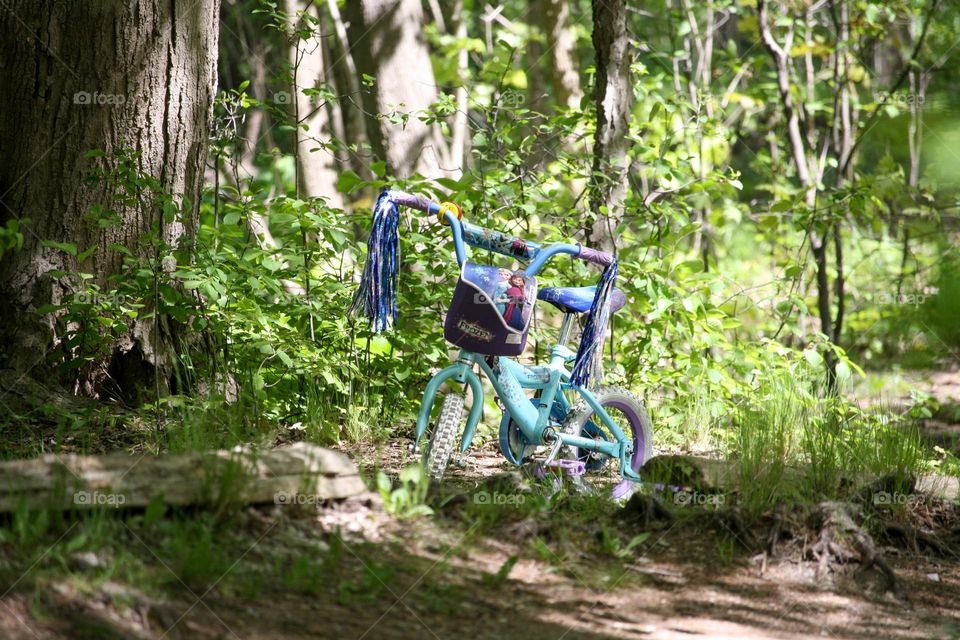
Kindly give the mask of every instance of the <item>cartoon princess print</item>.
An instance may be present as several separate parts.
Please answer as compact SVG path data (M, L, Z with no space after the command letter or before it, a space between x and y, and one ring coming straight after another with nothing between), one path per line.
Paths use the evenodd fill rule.
M520 330L524 329L523 309L525 301L525 290L526 282L524 277L518 273L513 273L509 278L509 288L506 289L506 295L509 300L503 313L504 319L510 327Z
M494 288L492 300L501 316L506 320L506 311L510 301L508 291L510 287L510 279L514 273L511 270L502 268L498 270L499 274L499 280Z
M525 257L527 253L527 245L525 240L519 238L515 238L512 243L510 251L515 256L521 258Z

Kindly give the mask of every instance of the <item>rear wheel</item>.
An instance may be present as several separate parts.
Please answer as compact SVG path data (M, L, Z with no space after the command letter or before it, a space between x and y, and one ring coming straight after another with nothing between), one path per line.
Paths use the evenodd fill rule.
M594 395L600 405L628 438L633 440L633 453L628 461L632 471L637 471L652 455L653 433L652 424L642 403L634 393L618 387L603 387ZM579 491L594 493L607 493L617 498L627 487L622 483L623 479L618 461L602 454L565 445L561 451L561 457L570 460L576 460L584 463L586 470L583 476L572 476L574 488ZM571 410L563 424L562 431L567 434L598 440L612 441L617 440L607 426L587 403L581 398Z
M455 443L457 435L461 428L465 402L464 396L458 394L450 393L445 396L424 457L424 463L429 477L438 481L442 479L449 462Z

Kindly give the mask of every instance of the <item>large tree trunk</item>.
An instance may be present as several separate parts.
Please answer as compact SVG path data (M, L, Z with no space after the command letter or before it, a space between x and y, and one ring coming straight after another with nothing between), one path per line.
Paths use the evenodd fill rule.
M5 302L0 313L0 338L6 365L26 371L40 361L51 345L52 325L35 312L40 305L59 302L70 288L64 280L48 276L50 269L77 270L76 260L63 252L42 246L42 239L100 248L83 266L102 281L119 271L121 255L106 248L114 242L136 251L137 241L159 222L166 241L174 245L192 232L204 170L206 145L215 88L219 0L203 0L179 3L156 0L100 0L92 2L9 0L0 9L0 84L6 93L0 107L0 219L27 219L23 250L6 255L0 266L0 292ZM122 149L136 150L138 170L156 179L163 190L189 202L183 221L164 223L155 207L138 207L116 201L107 182L82 179L96 164L113 166L112 154ZM97 203L113 205L122 223L102 229L83 220ZM149 360L156 343L142 332L124 343L123 350ZM84 154L93 148L105 151L108 157L95 161Z
M314 89L322 89L326 83L326 74L317 7L313 3L300 0L286 0L287 12L292 22L291 27L310 35L301 39L294 36L290 51L290 59L294 98L292 102L294 117L298 125L296 129L296 149L298 186L302 196L325 197L330 206L343 208L343 198L336 188L337 179L336 160L330 139L331 125L328 108L323 98L311 94Z
M427 45L423 33L423 11L419 0L359 0L347 3L350 42L359 72L375 78L373 86L364 91L363 100L368 119L367 132L375 154L386 161L388 170L396 176L405 177L417 172L431 178L446 175L459 175L458 166L451 166L445 141L438 126L424 123L417 117L437 99L437 91ZM391 122L393 114L400 122Z
M597 113L593 167L589 188L591 208L597 218L589 234L590 244L607 251L615 251L614 233L622 218L626 198L628 161L626 136L629 123L631 89L629 81L629 41L626 26L626 8L624 0L593 0L593 43L596 54L594 96Z

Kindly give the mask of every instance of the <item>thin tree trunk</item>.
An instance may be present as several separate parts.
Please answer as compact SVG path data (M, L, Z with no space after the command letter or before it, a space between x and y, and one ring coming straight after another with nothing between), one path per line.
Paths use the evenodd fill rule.
M816 162L808 156L808 138L803 135L801 124L804 106L795 103L790 80L790 57L795 31L792 23L788 28L782 45L773 35L767 0L758 0L758 22L763 43L775 65L778 91L783 109L787 118L787 130L790 151L797 177L804 191L805 206L816 216L819 175L814 175L812 168ZM831 291L828 270L827 241L825 237L829 230L822 234L811 228L809 236L816 269L817 305L821 323L821 331L830 341L835 337L831 304ZM836 379L836 362L831 350L825 354L828 382L832 386Z
M26 370L42 358L51 345L52 324L34 312L41 305L60 302L70 290L66 280L47 275L51 269L77 270L76 260L61 251L43 246L42 239L75 244L82 249L95 245L100 249L84 264L84 271L92 272L103 282L121 269L121 254L106 249L114 242L135 251L143 235L159 224L166 242L176 244L193 230L199 200L216 79L219 0L201 0L181 4L158 0L39 3L34 0L8 0L0 11L0 82L5 94L0 110L0 219L28 219L23 250L7 255L0 266L0 292L5 302L0 317L0 338L7 365ZM160 188L187 203L183 218L165 223L156 207L139 207L117 200L108 182L82 180L97 162L111 168L114 154L123 148L135 150L137 170L158 180ZM142 325L117 347L113 358L124 357L143 363L159 363L154 323ZM96 203L116 209L122 224L99 229L84 220ZM98 161L84 155L92 148L108 154Z
M593 169L589 187L591 209L597 218L589 232L590 244L608 251L615 251L615 231L622 219L627 190L627 170L628 166L626 137L629 121L631 89L629 79L629 43L626 25L626 8L624 0L593 0L593 43L596 55L594 97L597 113L597 122L594 143Z
M351 147L350 161L351 167L357 174L367 178L371 177L367 162L362 155L364 146L369 144L364 114L362 108L362 93L359 74L355 64L346 26L342 17L336 0L328 0L327 5L337 38L336 54L331 63L333 77L335 77L337 86L343 88L347 91L340 95L340 109L343 120L344 136L341 140Z
M556 104L561 107L578 109L583 96L580 84L579 67L576 60L576 37L571 25L568 0L541 0L543 13L543 26L546 36L550 65L552 72L552 82Z
M469 137L468 105L468 92L466 84L468 69L468 53L466 47L460 47L458 52L457 63L458 72L461 83L456 87L455 98L457 110L453 117L450 150L450 160L453 166L461 170L465 169L467 161L467 145ZM452 19L455 25L455 34L458 41L466 38L468 34L466 17L464 13L464 0L457 0L454 7Z
M907 176L910 197L915 199L921 173L921 164L923 141L923 106L925 102L926 92L931 76L928 67L918 71L912 68L908 73L908 79L910 90L910 118L908 128L908 138L909 168ZM898 301L902 293L907 264L910 256L910 228L908 219L903 219L903 241L896 291ZM915 40L920 30L919 18L913 18L908 29L911 40Z
M309 197L324 197L332 207L343 208L342 195L336 190L337 178L336 157L330 145L331 126L327 106L321 97L308 94L315 89L321 89L325 86L326 72L316 7L312 3L301 0L286 0L287 13L292 23L290 28L309 32L308 36L301 39L294 35L289 54L293 77L293 110L297 126L295 131L297 148L298 180L302 195ZM301 17L298 12L309 14Z
M336 44L335 27L330 15L318 7L319 29L324 36L320 38L323 59L325 66L325 83L331 93L337 97L326 104L329 118L329 130L332 137L333 147L330 151L334 154L335 165L339 171L350 169L352 165L349 148L345 142L347 138L346 132L342 78L337 78L335 65L336 55L334 45Z

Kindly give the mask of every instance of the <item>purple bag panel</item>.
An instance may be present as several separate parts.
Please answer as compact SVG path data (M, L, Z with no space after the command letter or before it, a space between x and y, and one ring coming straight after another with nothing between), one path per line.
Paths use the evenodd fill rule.
M525 345L528 329L533 317L533 310L537 292L536 278L516 271L466 262L463 267L445 323L444 334L448 341L464 349L485 355L520 355Z

